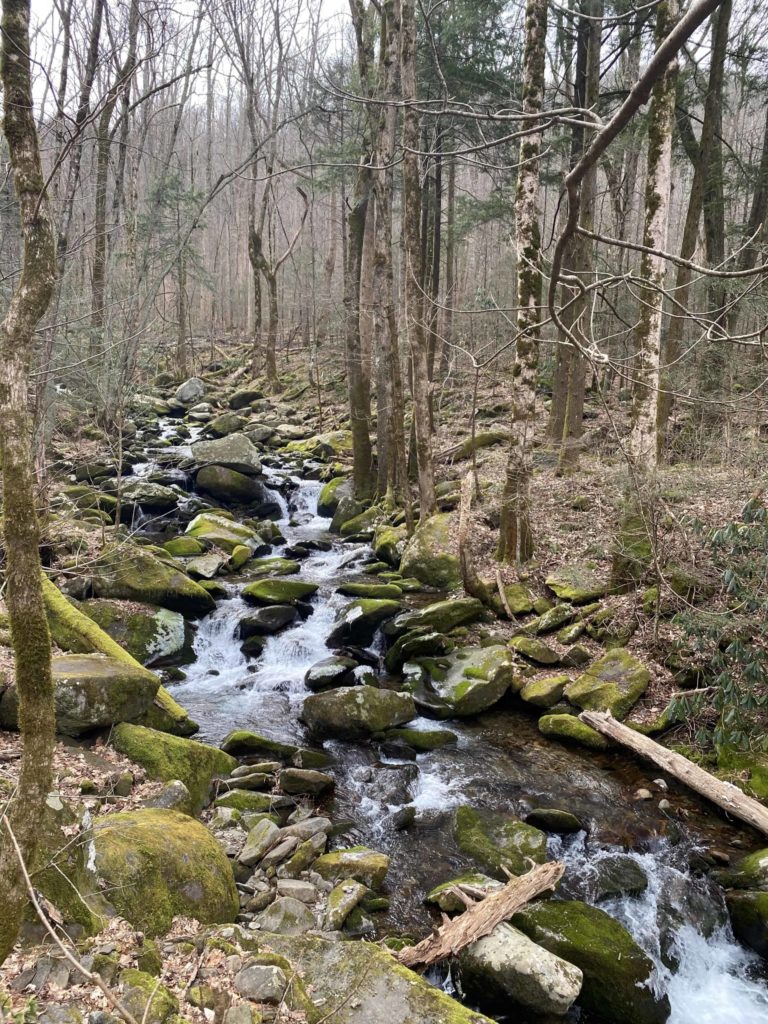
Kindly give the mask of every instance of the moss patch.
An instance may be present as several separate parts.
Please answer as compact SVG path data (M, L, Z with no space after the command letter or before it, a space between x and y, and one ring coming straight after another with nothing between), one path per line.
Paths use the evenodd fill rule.
M516 875L524 874L530 869L529 859L542 864L546 859L546 835L538 829L528 825L511 816L465 805L456 810L454 818L454 831L460 850L498 878L504 878L504 868Z

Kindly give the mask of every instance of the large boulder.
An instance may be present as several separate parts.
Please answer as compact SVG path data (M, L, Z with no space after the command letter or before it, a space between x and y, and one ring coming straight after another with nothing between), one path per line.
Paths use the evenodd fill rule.
M642 663L624 648L617 648L610 651L590 666L584 674L565 688L565 696L572 703L586 710L608 711L617 719L623 719L644 693L651 678L650 672Z
M418 629L428 629L442 633L446 633L455 628L471 624L481 618L484 613L484 604L475 598L467 597L436 602L421 608L405 612L395 618L388 631L397 634Z
M198 472L196 478L196 489L201 492L210 495L220 501L228 503L247 505L261 503L266 500L266 491L264 485L256 478L219 465L207 465Z
M464 805L457 808L454 818L454 831L457 843L462 852L496 877L504 878L507 871L517 875L525 874L530 868L530 861L543 864L547 855L547 838L545 833L508 814Z
M570 602L574 604L587 604L605 595L608 585L604 578L595 570L585 565L571 563L554 571L546 578L546 584L560 600Z
M266 578L247 585L241 592L241 597L248 603L260 605L278 605L283 604L291 605L308 600L317 590L319 585L305 581L299 581L274 578Z
M253 553L260 553L269 549L262 537L254 530L247 526L229 519L223 515L212 512L204 512L195 517L188 525L185 532L189 538L220 548L231 555L237 547L245 546Z
M718 877L720 884L727 888L757 890L768 892L768 847L753 852L742 857L732 866L719 872Z
M417 704L439 718L462 717L480 713L499 701L514 682L514 668L510 654L505 645L495 645L490 647L460 648L447 657L450 666L446 669L436 666L430 668L430 684L417 689L414 695Z
M256 476L261 473L262 467L258 451L246 435L242 433L234 433L222 438L198 441L191 446L192 457L198 469L213 465L225 468L247 476Z
M112 732L112 745L120 752L144 768L150 777L167 782L179 780L189 789L194 812L201 810L208 801L211 784L214 778L227 777L239 764L234 757L215 747L144 727L125 723L117 726Z
M95 599L80 603L80 610L100 626L104 631L124 648L139 662L146 665L165 661L179 654L187 644L187 624L180 613L155 606L103 599Z
M201 616L215 609L215 602L211 595L182 572L168 560L161 558L144 548L128 544L119 544L105 548L95 563L92 572L93 593L97 597L129 600L145 604L159 605L187 616Z
M364 739L398 725L404 724L416 717L416 709L412 697L406 694L363 685L333 689L311 695L305 699L301 715L302 720L316 736L331 736L353 740Z
M768 891L734 891L727 894L726 901L734 934L743 943L748 946L764 958L768 960Z
M139 480L130 480L123 484L121 491L121 499L124 504L137 506L150 512L164 513L175 509L178 503L179 494L171 488L158 483L147 480L137 479Z
M105 893L116 911L136 928L151 936L166 933L176 915L194 918L203 924L234 922L239 910L239 900L231 865L223 849L209 831L198 821L175 811L150 808L108 815L98 820L94 828L96 870L105 884Z
M334 648L352 644L365 646L371 643L377 629L383 621L394 616L402 608L399 602L386 599L367 599L363 598L352 602L342 612L339 619L327 641L328 646Z
M246 427L248 423L247 419L234 412L225 412L208 423L206 427L206 431L212 438L222 438L234 433L241 433Z
M409 578L413 577L426 585L442 590L455 590L461 585L461 578L456 539L456 527L455 516L448 512L434 515L418 526L403 552L400 564L400 571L403 577Z
M100 654L70 654L53 658L52 665L55 690L56 729L63 735L78 737L98 729L106 728L118 722L129 721L138 717L149 709L159 688L159 680L155 675L139 666L134 667L116 659ZM11 684L0 695L0 725L6 728L16 728L18 716L18 696L15 685Z
M583 973L583 984L579 1002L584 1009L613 1024L663 1024L671 1013L667 995L656 995L653 963L622 925L601 910L579 901L543 900L525 907L513 917L511 923L544 948L580 968Z
M609 741L593 728L582 722L573 715L565 713L543 715L538 721L538 728L543 735L569 743L575 743L596 750L607 750L610 745Z
M363 846L343 848L321 855L312 867L324 879L334 882L346 879L353 879L371 889L379 889L383 884L389 868L390 858L386 855Z
M583 976L579 968L536 944L521 931L506 923L501 923L487 936L467 947L458 958L459 974L462 989L476 1004L490 1012L508 1011L509 1001L541 1015L549 1014L561 1016L567 1013L581 991Z
M326 483L321 490L318 497L317 512L319 516L332 518L337 510L340 500L344 497L353 498L353 485L351 480L345 477L335 477Z
M196 377L192 377L179 386L174 395L175 402L186 406L190 406L200 402L205 394L205 386L202 380Z
M403 525L395 527L385 523L380 525L375 529L372 547L377 559L396 568L399 566L402 555L408 540L407 528Z

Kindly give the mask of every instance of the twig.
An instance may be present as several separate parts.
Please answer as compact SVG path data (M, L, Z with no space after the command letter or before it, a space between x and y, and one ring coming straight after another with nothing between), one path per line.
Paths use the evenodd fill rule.
M497 567L495 574L499 596L506 613L510 621L515 622L517 621L511 609L505 592L500 568Z

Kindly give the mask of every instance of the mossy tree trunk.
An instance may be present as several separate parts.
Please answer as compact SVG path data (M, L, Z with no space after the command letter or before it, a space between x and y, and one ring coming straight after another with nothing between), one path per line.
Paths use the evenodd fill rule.
M6 558L6 597L14 651L23 753L19 783L7 814L26 862L33 865L47 796L52 786L52 760L55 724L50 642L40 579L39 534L36 511L31 443L31 419L28 408L28 381L35 328L49 306L56 279L56 244L42 170L33 110L30 68L29 0L3 0L1 70L4 106L4 129L18 199L24 250L20 277L0 329L0 448L3 466L3 527ZM26 899L24 881L7 832L0 828L0 875L3 887L3 909L0 918L0 963L5 959L14 945Z
M498 557L509 562L527 561L533 553L529 492L532 469L530 448L535 422L535 406L540 334L542 280L541 247L538 210L540 157L542 136L540 123L532 122L533 128L521 144L515 206L517 257L517 277L518 335L513 372L512 418L510 447L502 505ZM523 79L524 112L535 116L542 111L545 81L547 0L528 0L526 8L526 33Z

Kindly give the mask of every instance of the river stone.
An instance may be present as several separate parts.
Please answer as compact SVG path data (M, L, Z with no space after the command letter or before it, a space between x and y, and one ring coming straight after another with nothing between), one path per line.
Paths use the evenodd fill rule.
M609 741L594 729L582 722L575 716L568 714L548 714L538 719L538 730L545 736L568 742L573 742L597 750L607 750L610 745Z
M242 617L239 622L238 633L240 639L246 639L254 635L271 635L279 632L293 623L297 617L296 608L290 605L273 605L260 608Z
M726 902L734 934L738 940L748 946L765 959L768 959L768 892L743 890L726 893Z
M768 892L768 848L751 853L741 858L731 867L718 872L718 881L724 888L758 890Z
M231 409L236 410L243 409L249 406L254 402L264 398L264 393L262 388L254 383L237 390L230 398L229 403Z
M338 587L336 592L346 596L358 598L387 599L398 600L402 595L402 589L395 584L377 583L367 583L349 582Z
M215 601L205 590L178 569L169 556L166 562L145 548L125 543L107 546L95 561L92 572L92 581L94 597L121 599L159 606L192 617L206 614L215 609Z
M333 1008L333 1024L491 1024L490 1019L463 1006L416 973L398 964L388 951L371 942L342 942L308 935L292 938L263 935L263 941L273 952L283 955L300 964L303 979L318 1005Z
M432 889L424 898L424 902L429 905L434 905L446 913L452 913L463 912L466 908L465 902L452 890L461 886L468 886L474 889L481 889L488 893L502 889L504 883L485 874L478 872L466 873L441 884Z
M377 526L375 530L372 545L376 558L390 566L397 568L400 563L402 555L408 540L407 527L403 525L395 527L385 523Z
M139 662L146 665L165 661L180 653L187 644L187 627L182 614L167 609L138 603L103 599L95 599L82 602L78 608L124 648Z
M525 684L520 691L520 696L522 700L535 706L547 708L552 707L560 701L566 686L571 682L570 677L566 675L554 675L535 679Z
M340 533L345 524L365 511L365 506L351 495L353 494L343 494L338 502L329 528L331 533Z
M256 919L262 931L271 932L281 935L300 935L317 926L314 916L304 903L291 897L279 897Z
M261 475L262 467L258 451L246 435L241 433L235 433L219 439L198 441L191 446L191 454L197 467L201 469L208 465L215 465L248 476Z
M332 736L345 739L358 740L364 739L393 727L407 723L417 716L412 696L406 694L363 685L349 688L338 688L311 695L305 699L300 717L313 734L320 736Z
M239 911L239 899L230 863L217 841L203 825L188 816L174 811L158 809L141 809L107 815L96 820L94 834L96 869L106 885L105 892L117 912L136 928L151 936L166 933L176 915L194 918L204 925L234 921Z
M400 571L404 577L412 577L429 586L442 590L457 590L461 584L461 574L459 564L456 537L456 516L451 513L441 513L432 516L418 526L403 552L400 564Z
M524 823L515 817L499 812L464 805L456 809L454 816L454 833L459 847L466 856L470 857L496 877L505 878L505 869L516 875L525 874L530 868L530 859L536 863L544 863L547 858L547 837L543 832Z
M390 858L386 855L363 846L338 849L320 856L315 863L314 870L324 879L335 882L342 880L353 879L370 889L378 890L382 886L389 868Z
M201 401L205 394L205 386L202 380L197 377L192 377L180 385L174 393L174 401L183 405L190 406L197 402Z
M529 636L520 635L512 638L508 644L512 649L537 664L547 666L558 664L560 660L560 655L543 641Z
M327 835L331 833L333 827L330 819L322 816L316 816L308 818L304 818L286 825L282 830L283 835L296 835L300 840L305 841L320 833Z
M246 546L253 554L267 550L268 548L261 536L253 529L241 523L237 523L216 512L204 512L195 517L186 528L186 536L222 549L231 555L237 547Z
M588 880L590 898L594 903L606 899L611 899L621 896L634 896L642 894L648 888L648 878L643 868L630 855L620 854L610 854L591 861L592 871Z
M377 525L381 523L382 519L385 515L381 508L374 506L343 522L339 531L342 537L349 538L372 540L374 531Z
M280 772L278 782L280 789L284 792L292 795L301 794L317 795L335 785L334 779L325 773L313 770L294 768L286 768Z
M159 793L143 801L143 806L150 808L157 808L171 810L190 815L194 815L194 802L188 787L180 780L173 780L165 785Z
M546 579L546 584L560 600L569 602L573 604L586 604L602 597L606 594L608 587L607 583L597 571L585 565L577 564L568 564L551 573Z
M315 692L334 687L356 685L357 680L354 675L354 669L358 668L358 663L351 658L340 655L333 655L316 663L307 670L304 678L304 682L307 688Z
M624 648L617 648L608 652L591 666L586 672L565 689L565 696L572 703L586 710L610 712L616 719L623 719L646 690L651 677L650 673L644 665Z
M223 438L229 435L237 433L242 433L248 424L248 420L235 412L230 411L221 414L214 419L207 423L205 430L210 437L217 438Z
M194 578L199 579L212 580L229 562L229 557L225 554L212 552L190 559L185 566L186 570L189 575Z
M123 484L121 491L121 500L125 504L138 506L150 512L164 513L175 509L178 503L179 494L171 488L148 480L132 480Z
M458 959L458 973L463 991L484 1010L507 1012L510 1002L541 1014L565 1015L581 991L583 976L579 968L536 944L522 932L508 924L502 922L488 935L463 950Z
M396 617L387 631L397 635L417 629L426 629L445 634L457 627L470 625L484 616L484 608L483 603L474 598L456 598L433 603L423 608L406 612Z
M197 473L195 484L196 490L209 495L222 502L247 505L261 503L266 500L266 490L263 484L258 479L221 466L207 465Z
M352 497L353 484L351 480L345 477L335 477L326 483L322 488L318 497L317 512L319 516L331 518L335 513L340 501L344 497Z
M213 779L227 776L237 765L235 758L215 747L141 726L122 723L113 730L111 740L114 748L144 768L149 777L167 782L179 780L185 784L190 793L194 810L199 811L208 802L209 792Z
M154 674L141 668L101 654L70 654L53 657L52 662L56 724L57 732L67 736L76 737L120 722L137 718L149 709L159 688L159 680ZM15 684L10 684L0 691L0 727L12 729L18 728L18 696Z
M332 931L340 930L351 911L358 905L368 891L366 886L352 879L347 879L337 884L329 894L327 907L323 926L325 930Z
M398 601L388 600L358 599L347 606L342 612L336 625L327 640L328 647L340 647L348 644L365 645L370 644L379 625L385 620L395 615L402 608Z
M394 674L401 670L404 664L417 658L441 656L450 652L454 647L454 643L442 634L437 632L424 632L420 631L406 633L399 637L388 651L385 657L385 665L388 671Z
M253 560L249 566L248 573L249 578L260 577L293 575L298 573L301 569L300 563L292 559L276 556Z
M599 909L578 901L541 900L524 908L513 917L511 923L544 948L580 968L583 973L583 984L579 1002L586 1010L616 1024L664 1024L671 1012L667 995L655 995L653 989L654 965L621 924Z
M236 976L234 980L235 991L240 995L253 1002L277 1005L281 1003L285 995L288 984L288 979L285 973L278 965L253 964L242 969Z
M246 602L261 605L274 605L287 604L294 605L298 602L305 601L317 592L318 584L303 581L274 578L260 579L248 585L241 591L241 596Z
M445 729L421 729L404 727L389 729L384 735L385 740L406 744L418 752L427 752L438 749L448 744L457 742L458 736L449 730Z
M555 808L536 808L524 817L525 823L546 832L561 834L575 833L584 830L584 824L571 812Z
M168 1024L177 1017L179 1006L176 997L151 973L134 969L121 970L119 981L123 989L121 1002L125 1012L131 1014L134 1020L138 1020L145 1024Z
M430 669L431 683L430 687L421 687L413 694L417 705L440 718L469 716L480 713L499 701L511 686L514 678L514 667L507 648L503 645L475 648L467 647L458 649L450 658L448 670L434 668Z

